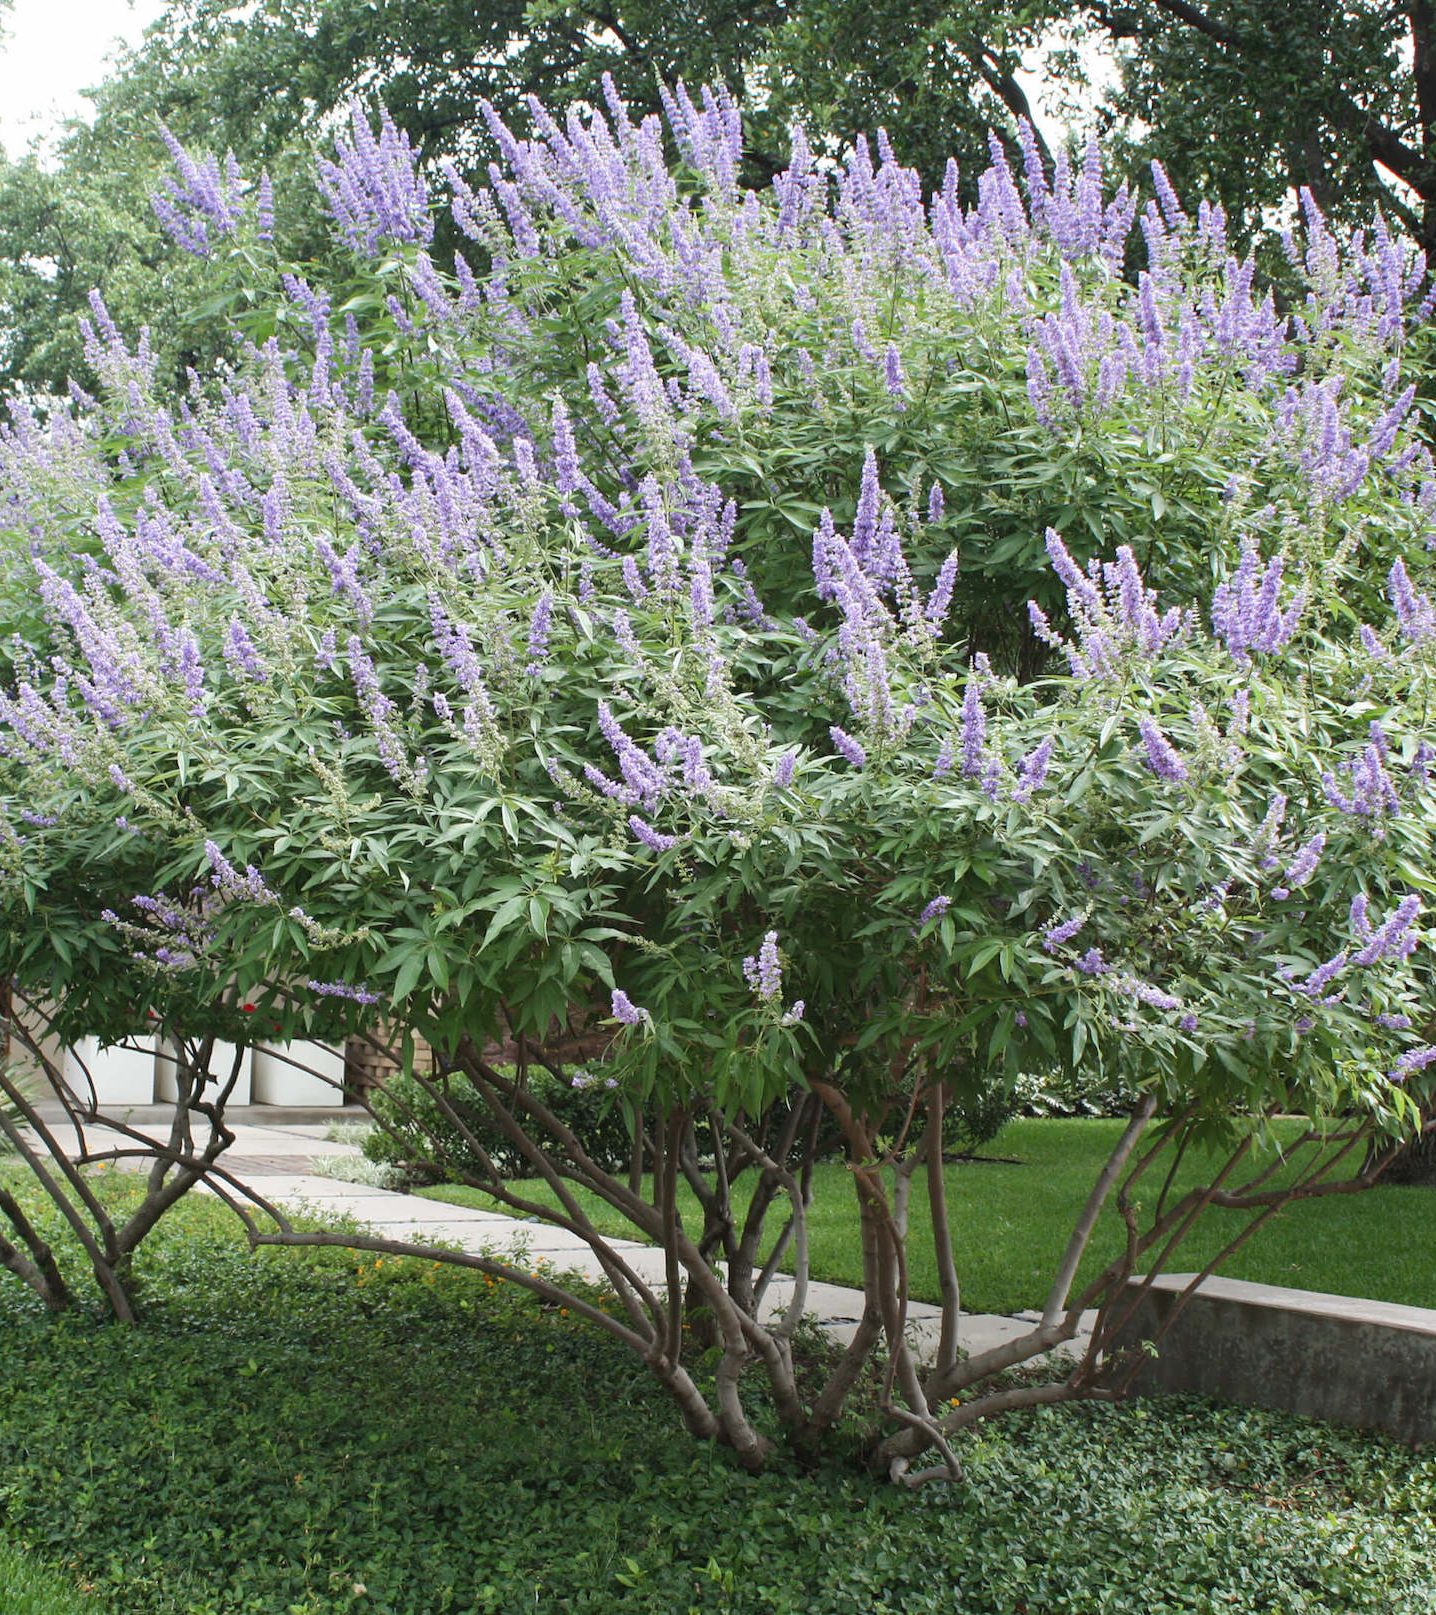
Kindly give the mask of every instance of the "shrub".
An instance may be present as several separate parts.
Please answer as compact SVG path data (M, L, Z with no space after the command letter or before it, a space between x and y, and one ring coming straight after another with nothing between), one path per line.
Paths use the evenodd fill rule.
M1139 1099L1136 1089L1129 1085L1120 1084L1104 1088L1083 1083L1068 1073L1058 1072L1045 1079L1036 1079L1020 1101L1023 1115L1079 1116L1083 1115L1116 1116L1129 1114Z
M99 396L13 426L0 457L9 522L30 550L41 612L0 696L4 963L29 998L51 997L60 1034L176 1027L190 1036L335 1038L379 1023L427 1040L481 1104L492 1149L446 1168L524 1210L506 1175L525 1159L603 1262L623 1305L606 1315L543 1276L490 1265L614 1333L659 1375L693 1433L728 1441L755 1470L772 1450L752 1408L759 1376L796 1448L820 1448L885 1340L869 1459L892 1471L1014 1401L994 1374L1070 1338L1085 1307L1117 1308L1136 1263L1167 1259L1192 1218L1213 1202L1261 1217L1290 1195L1348 1191L1344 1168L1379 1134L1364 1183L1417 1128L1435 1054L1421 897L1431 887L1429 685L1436 625L1425 542L1436 490L1403 354L1430 301L1423 269L1380 229L1338 243L1313 208L1299 248L1308 299L1288 317L1227 252L1219 211L1184 212L1158 169L1141 222L1145 265L1123 279L1139 200L1103 194L1097 164L1047 175L1031 154L1024 195L1000 158L964 213L950 185L928 205L891 153L860 147L830 183L797 133L791 167L763 199L738 186L741 116L725 97L673 94L668 130L582 109L522 140L494 120L501 161L483 195L451 178L450 212L475 250L448 269L429 260L430 194L403 140L354 121L324 182L355 284L317 287L269 260L247 194L182 176L170 212L207 222L218 283L241 276L250 335L231 368L171 397L97 302L89 341ZM905 1204L916 1186L946 1232L940 1158L951 1112L979 1119L1033 1069L1139 1096L1028 1338L966 1362L956 1355L958 1273L943 1249L945 1329L930 1373L903 1339ZM808 1172L838 1129L861 1210L867 1307L851 1352L812 1399L801 1393L791 1345L803 1306ZM1158 1127L1225 1145L1225 1165L1180 1200L1137 1196ZM576 1098L556 1049L607 1009L616 1100ZM563 1194L586 1186L667 1254L657 1291ZM1138 1215L1125 1256L1078 1294L1071 1280L1105 1196ZM1113 1392L1127 1368L1095 1348L1067 1379L1023 1392L1028 1401ZM1266 1187L1269 1114L1307 1115L1296 1184ZM651 1183L636 1193L601 1131L621 1115L641 1124ZM798 1273L791 1303L773 1314L762 1224L771 1214ZM698 1313L721 1368L700 1386L682 1320ZM483 1058L500 1037L559 1085L543 1087ZM437 1127L451 1123L441 1083L414 1077ZM680 1178L702 1204L701 1228L677 1218ZM730 1190L747 1173L758 1187L740 1220ZM250 1221L255 1242L313 1236Z
M309 1168L312 1175L379 1188L395 1190L405 1187L409 1180L407 1174L395 1166L370 1159L365 1156L344 1156L321 1155L313 1158Z
M363 1148L369 1161L391 1165L415 1181L458 1181L492 1172L503 1178L533 1177L534 1169L519 1147L504 1136L481 1092L459 1071L436 1085L401 1074L391 1077L368 1101L379 1124L364 1139ZM566 1080L541 1069L529 1072L527 1081L533 1094L583 1140L586 1151L605 1172L626 1172L632 1151L632 1138L620 1098L598 1078L580 1070Z

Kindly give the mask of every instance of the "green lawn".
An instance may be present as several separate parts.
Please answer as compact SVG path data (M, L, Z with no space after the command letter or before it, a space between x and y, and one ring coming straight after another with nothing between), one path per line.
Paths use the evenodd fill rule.
M966 1309L976 1312L1012 1312L1039 1305L1082 1202L1124 1124L1110 1119L1017 1119L984 1150L995 1159L954 1164L947 1169L949 1211ZM1293 1205L1271 1220L1222 1271L1234 1278L1436 1308L1436 1190L1380 1186L1364 1193ZM817 1168L810 1234L813 1277L857 1287L861 1273L852 1185L842 1164ZM938 1300L931 1230L923 1195L913 1193L910 1274L915 1298ZM1212 1211L1171 1264L1176 1271L1197 1270L1229 1239L1234 1214ZM1095 1237L1083 1273L1093 1272L1120 1249L1120 1225L1111 1214ZM421 1191L432 1198L491 1208L494 1202L480 1192L451 1185ZM609 1233L633 1237L632 1228L590 1196L589 1211ZM1178 1175L1178 1186L1201 1180L1200 1161L1189 1161ZM685 1192L681 1213L698 1227L696 1202ZM1155 1197L1162 1173L1154 1168L1147 1180ZM535 1199L545 1194L541 1185L527 1185Z
M93 1600L81 1594L71 1582L41 1565L7 1541L0 1539L0 1610L5 1615L101 1615L101 1607Z

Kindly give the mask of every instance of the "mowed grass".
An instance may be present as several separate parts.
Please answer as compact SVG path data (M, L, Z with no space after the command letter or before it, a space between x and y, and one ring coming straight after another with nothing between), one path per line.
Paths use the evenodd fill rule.
M946 1169L949 1219L967 1311L1005 1313L1040 1306L1085 1197L1124 1127L1120 1119L1017 1119L984 1150L985 1159L954 1164ZM1436 1307L1436 1192L1429 1188L1379 1187L1359 1193L1294 1204L1275 1215L1221 1270L1230 1277L1424 1307ZM816 1168L809 1237L813 1278L856 1287L862 1282L857 1216L851 1173L839 1162ZM1173 1272L1203 1268L1245 1222L1239 1214L1210 1209L1166 1266ZM939 1300L931 1221L919 1181L912 1199L909 1264L912 1292L917 1299ZM1119 1253L1123 1227L1110 1208L1092 1242L1078 1285ZM635 1238L632 1227L594 1197L579 1193L595 1222L610 1235ZM420 1191L431 1198L494 1209L496 1204L480 1191L446 1185ZM1174 1179L1176 1192L1211 1177L1213 1158L1190 1153ZM1163 1160L1145 1175L1141 1200L1153 1204L1168 1164ZM697 1202L682 1189L680 1212L690 1230L702 1226ZM524 1184L534 1199L551 1199L540 1183ZM1278 1137L1292 1138L1299 1124L1278 1124Z
M0 1610L5 1615L99 1615L100 1606L93 1600L81 1594L69 1580L39 1564L10 1543L0 1538Z

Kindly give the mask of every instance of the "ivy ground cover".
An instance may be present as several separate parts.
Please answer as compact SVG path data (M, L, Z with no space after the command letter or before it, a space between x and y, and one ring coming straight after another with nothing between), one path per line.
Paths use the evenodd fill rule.
M51 1322L15 1280L0 1282L0 1521L11 1543L92 1589L80 1608L95 1615L414 1615L419 1612L601 1611L609 1615L805 1610L824 1615L1247 1611L1413 1614L1430 1609L1436 1548L1436 1458L1311 1423L1184 1400L1040 1409L962 1437L967 1483L908 1494L835 1461L742 1474L732 1454L670 1429L659 1389L637 1363L585 1326L502 1285L444 1267L329 1251L245 1255L210 1206L184 1206L140 1259L146 1326L137 1330L73 1317Z

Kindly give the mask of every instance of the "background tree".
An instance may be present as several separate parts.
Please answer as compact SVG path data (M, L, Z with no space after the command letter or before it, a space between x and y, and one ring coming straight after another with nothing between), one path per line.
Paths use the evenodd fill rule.
M601 76L610 73L638 112L657 110L659 80L740 82L765 26L781 13L777 0L743 5L717 0L679 7L654 0L611 6L556 0L416 4L411 0L285 0L259 7L228 0L176 0L94 93L95 116L63 137L53 166L25 158L0 164L0 389L63 393L69 377L88 374L74 319L96 286L128 327L150 323L162 362L174 373L226 351L222 310L192 298L193 275L153 221L147 198L161 183L169 160L156 138L161 122L203 150L232 151L250 173L268 167L277 181L309 165L295 154L354 95L386 106L426 159L441 152L472 174L490 155L480 102L514 113L527 97L600 99ZM312 186L282 185L278 232L287 256L301 261L325 251L329 240Z
M792 119L828 132L839 151L857 133L885 129L902 161L917 167L929 184L939 183L949 158L957 160L965 185L987 167L989 128L1010 139L1016 119L1034 120L1022 63L1071 8L1051 4L955 5L949 0L826 0L791 5L771 28L753 63L780 128ZM1073 75L1081 73L1075 57L1066 64Z
M1421 241L1429 255L1436 246L1436 12L1427 0L1357 0L1342 4L1305 5L1285 0L1148 0L1111 4L1084 5L1094 34L1116 47L1122 71L1107 112L1126 127L1133 152L1159 156L1176 179L1221 202L1244 240L1305 186L1329 215L1350 222L1364 220L1375 206Z

